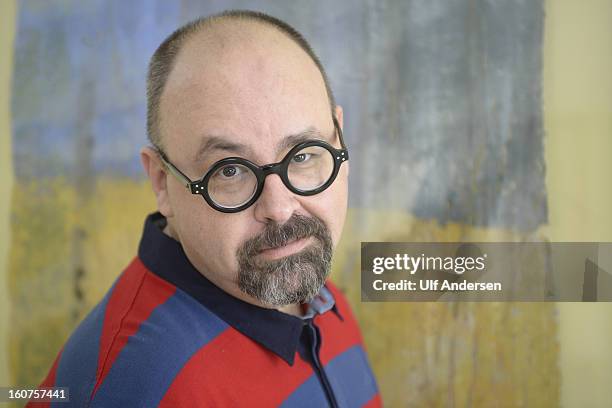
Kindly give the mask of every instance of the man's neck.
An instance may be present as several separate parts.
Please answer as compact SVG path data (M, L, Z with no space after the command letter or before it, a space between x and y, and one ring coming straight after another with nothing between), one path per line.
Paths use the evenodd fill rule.
M300 318L304 315L300 304L293 304L285 306L279 307L276 309L287 314L293 315Z

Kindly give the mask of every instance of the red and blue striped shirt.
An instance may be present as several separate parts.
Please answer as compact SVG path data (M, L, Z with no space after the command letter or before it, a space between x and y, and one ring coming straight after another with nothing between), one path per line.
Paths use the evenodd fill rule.
M229 295L214 285L192 266L179 243L163 233L158 224L166 221L157 213L147 217L138 255L123 272L103 299L80 324L61 350L41 387L69 387L70 403L31 403L27 406L131 407L285 406L290 407L312 407L335 406L345 407L380 406L381 402L376 383L367 359L358 326L345 299L329 281L316 299L310 303L305 317L301 318L250 304Z

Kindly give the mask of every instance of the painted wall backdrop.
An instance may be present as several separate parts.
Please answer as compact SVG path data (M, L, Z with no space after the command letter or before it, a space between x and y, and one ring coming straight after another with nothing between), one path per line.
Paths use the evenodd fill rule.
M246 8L264 11L290 22L308 38L327 68L338 101L345 109L345 135L351 153L350 208L344 236L335 259L333 278L355 304L384 400L390 406L558 406L559 384L556 310L552 304L374 304L360 303L359 260L360 241L538 240L540 227L547 222L541 86L544 15L542 1L477 0L288 2L282 1L128 1L24 0L19 3L12 88L14 187L11 210L12 242L9 263L9 291L11 295L10 372L13 384L38 384L73 328L98 301L135 253L145 215L155 209L153 196L141 170L137 152L145 142L145 77L147 62L157 45L178 26L194 18L230 8Z

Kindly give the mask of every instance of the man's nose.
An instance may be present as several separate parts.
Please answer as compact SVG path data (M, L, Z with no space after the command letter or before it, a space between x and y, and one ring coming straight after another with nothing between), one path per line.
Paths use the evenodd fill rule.
M286 188L279 175L275 174L270 174L265 180L264 187L260 196L254 205L255 209L255 218L260 222L265 223L274 222L278 224L284 224L293 214L298 208L299 204L294 194Z

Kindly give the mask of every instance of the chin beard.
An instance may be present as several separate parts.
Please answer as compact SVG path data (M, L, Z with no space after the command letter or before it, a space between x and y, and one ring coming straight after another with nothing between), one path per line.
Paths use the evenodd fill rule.
M271 224L259 235L245 242L238 251L237 256L239 266L237 284L243 292L265 304L278 307L292 304L308 302L318 294L330 273L333 248L331 237L329 231L323 222L318 218L302 216L294 214L286 223L280 226L276 224ZM256 258L263 248L283 246L292 241L308 237L316 238L314 243L294 254L278 259L267 261Z

